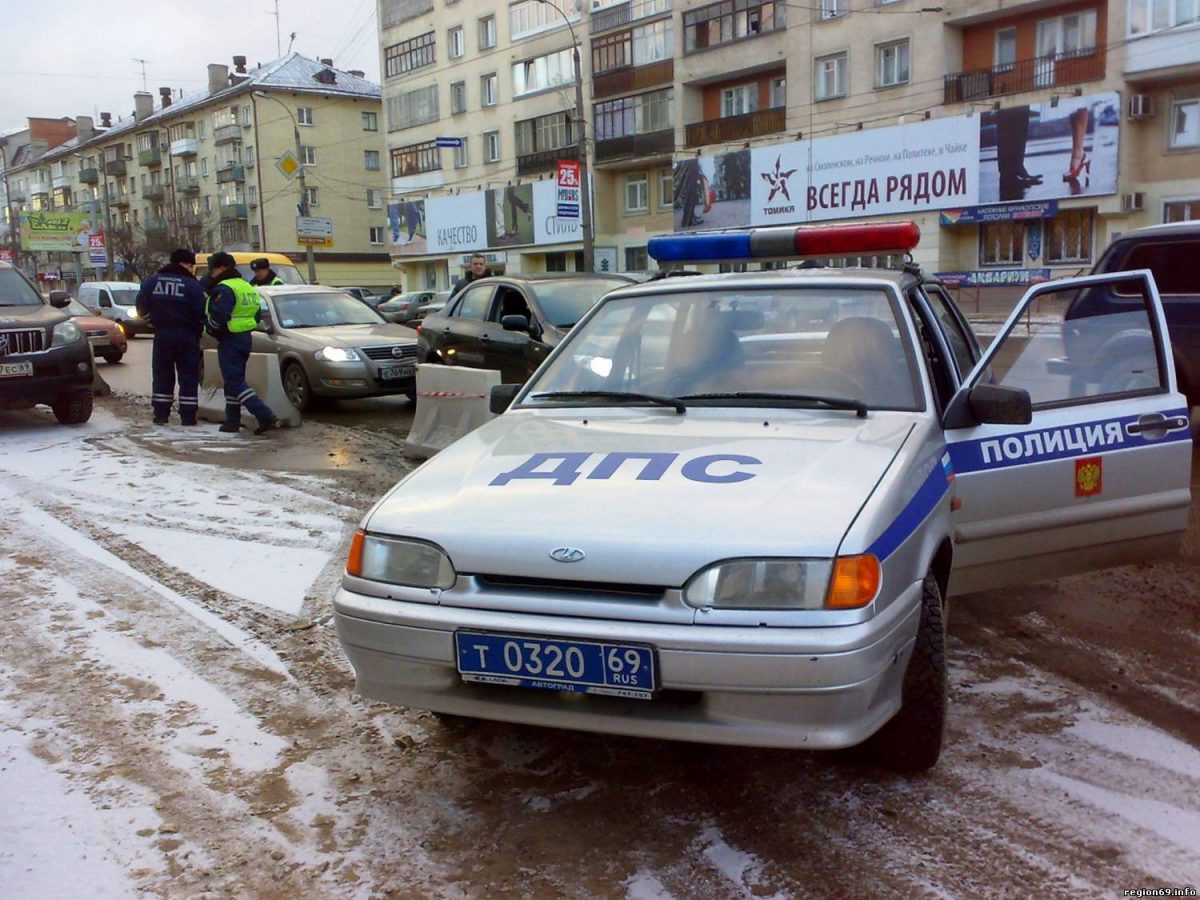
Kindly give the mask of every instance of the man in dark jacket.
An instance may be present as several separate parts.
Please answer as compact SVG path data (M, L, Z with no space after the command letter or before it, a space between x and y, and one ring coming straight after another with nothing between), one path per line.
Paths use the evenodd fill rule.
M255 288L241 277L233 257L227 252L218 252L209 257L209 270L213 280L206 311L208 332L218 341L218 362L224 383L225 403L225 420L218 430L235 434L241 427L241 405L258 420L257 434L265 434L278 423L277 417L246 382L245 373L252 345L251 334L258 322L260 300Z
M172 251L169 264L142 282L136 301L138 315L152 324L155 330L152 354L152 407L154 425L167 425L174 398L176 376L179 384L179 414L183 426L197 425L198 393L202 356L199 344L205 320L205 298L203 290L194 276L195 256L190 249L180 248Z
M250 266L254 273L249 283L255 286L269 286L285 284L284 280L270 267L269 261L265 258L257 258L251 261Z
M456 296L464 288L473 281L482 278L492 276L491 272L487 265L486 257L481 252L472 255L468 272L454 283L448 302Z

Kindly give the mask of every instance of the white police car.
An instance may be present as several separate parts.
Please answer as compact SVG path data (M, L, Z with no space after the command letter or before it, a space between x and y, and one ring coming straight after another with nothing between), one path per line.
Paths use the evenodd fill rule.
M869 740L881 761L902 771L931 767L940 753L945 712L944 597L1135 560L1172 550L1187 524L1191 444L1185 401L1178 393L1160 300L1147 271L1066 279L1033 287L985 353L945 290L908 264L902 271L806 269L661 279L608 293L525 385L497 388L492 403L505 414L455 443L397 485L362 520L334 606L337 629L363 695L441 713L641 736L760 746L839 749ZM810 256L912 249L920 234L906 224L661 237L649 249L660 262ZM1126 301L1121 311L1092 320L1064 317L1076 295L1111 283ZM1120 333L1105 359L1067 359L1062 344L1066 327Z

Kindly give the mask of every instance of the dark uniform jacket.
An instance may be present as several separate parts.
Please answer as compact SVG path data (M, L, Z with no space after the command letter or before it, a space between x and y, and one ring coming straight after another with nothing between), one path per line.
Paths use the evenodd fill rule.
M261 275L256 273L249 283L258 286L270 286L283 285L284 281L273 269L269 269Z
M145 318L159 331L184 331L198 338L203 332L205 317L205 296L199 282L182 265L168 264L142 282L136 301L136 306L139 316Z

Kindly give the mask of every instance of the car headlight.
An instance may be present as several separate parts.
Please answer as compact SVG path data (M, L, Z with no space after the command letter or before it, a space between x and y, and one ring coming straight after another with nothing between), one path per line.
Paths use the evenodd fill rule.
M52 340L52 346L59 346L71 343L84 338L84 333L74 321L65 321L54 326Z
M454 585L457 575L447 555L434 545L410 540L386 538L368 534L360 530L355 534L348 556L346 570L349 575L369 580L414 587L448 589Z
M139 314L136 309L131 308L126 311L129 319L136 320L140 318Z
M686 603L694 608L731 609L793 609L800 610L860 608L870 603L878 591L880 572L878 560L873 556L865 555L836 559L742 559L723 562L697 573L685 586L683 598Z
M339 362L343 362L354 361L358 359L357 354L352 350L337 347L325 346L315 351L314 355L319 360Z

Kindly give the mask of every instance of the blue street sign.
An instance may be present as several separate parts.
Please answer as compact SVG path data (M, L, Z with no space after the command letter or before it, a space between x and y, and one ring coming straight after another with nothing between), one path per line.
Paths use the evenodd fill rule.
M579 219L580 215L579 204L563 203L561 202L557 204L557 217L564 219Z
M459 137L436 137L435 141L437 148L461 148L463 145L463 138Z

